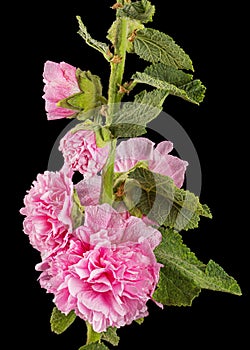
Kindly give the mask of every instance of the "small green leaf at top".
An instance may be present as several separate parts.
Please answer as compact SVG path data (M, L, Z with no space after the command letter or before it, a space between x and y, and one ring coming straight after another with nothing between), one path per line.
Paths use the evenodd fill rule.
M117 11L118 16L122 16L141 21L143 23L152 22L154 14L155 14L155 6L151 4L151 2L147 0L140 0L142 1L129 2L124 4L124 6Z
M51 317L50 319L51 329L54 333L59 334L63 333L74 321L76 317L76 316L73 310L67 315L63 314L60 310L57 309L57 307L54 307L52 311Z

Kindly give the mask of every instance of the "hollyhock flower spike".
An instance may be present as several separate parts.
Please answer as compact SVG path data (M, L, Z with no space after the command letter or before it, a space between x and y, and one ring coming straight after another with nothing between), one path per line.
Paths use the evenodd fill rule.
M172 95L197 105L203 101L206 89L200 80L193 77L194 68L190 57L166 34L147 26L148 22L152 22L156 7L147 0L129 1L119 0L112 7L115 18L106 36L108 44L92 38L80 17L76 16L79 26L78 34L90 46L102 54L110 66L110 75L105 94L102 78L86 69L77 68L63 61L59 63L46 60L43 73L45 110L48 120L67 118L76 118L80 123L66 133L59 143L63 164L58 172L48 170L39 174L24 197L24 206L19 210L23 217L23 230L32 246L41 253L35 267L39 274L39 285L52 295L54 305L50 318L51 330L58 334L64 332L77 317L86 322L86 343L77 350L107 350L109 345L117 346L120 338L117 333L121 327L128 325L135 321L139 324L149 315L149 304L154 303L161 308L165 306L189 306L204 288L241 296L241 290L235 279L227 274L222 267L212 260L205 264L183 243L182 232L198 228L201 217L212 218L209 206L201 203L197 194L191 192L185 179L188 162L173 154L173 143L168 140L156 144L145 136L149 123L158 117L168 96ZM132 53L145 61L148 66L130 74L127 83L124 76L127 58ZM134 88L139 89L142 83L143 89L135 93ZM122 103L125 96L129 102ZM167 343L160 343L164 349Z
M50 61L46 61L44 65L43 80L45 84L44 89L45 108L47 113L47 120L53 120L72 117L75 113L74 110L61 107L57 105L58 102L76 93L80 92L76 75L76 68L71 65L67 63L63 62L58 63Z

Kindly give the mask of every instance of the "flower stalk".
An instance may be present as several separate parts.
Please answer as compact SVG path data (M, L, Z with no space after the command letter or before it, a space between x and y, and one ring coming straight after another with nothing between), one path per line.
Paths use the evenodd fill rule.
M120 101L121 103L122 95L119 91L119 88L122 84L123 77L125 68L126 54L127 45L128 41L128 22L127 18L123 17L117 19L118 22L116 30L116 35L114 46L114 56L110 62L111 66L111 70L109 83L108 98L109 111L107 119L107 125L110 125L112 122L113 115L118 107Z
M127 18L123 17L121 18L117 18L117 24L115 36L114 49L114 55L110 63L111 67L109 83L108 96L108 111L107 115L106 124L108 126L112 124L113 117L115 112L119 109L120 103L123 95L119 91L122 84L125 67L126 55L127 44L128 40L128 22ZM110 143L110 150L109 155L104 168L102 172L102 183L100 199L100 204L105 203L112 205L113 201L113 193L114 171L115 153L116 151L117 139L113 138ZM118 3L122 4L122 1L118 1Z
M87 336L86 345L100 341L101 337L101 333L98 333L93 330L93 328L90 323L86 321L87 331Z

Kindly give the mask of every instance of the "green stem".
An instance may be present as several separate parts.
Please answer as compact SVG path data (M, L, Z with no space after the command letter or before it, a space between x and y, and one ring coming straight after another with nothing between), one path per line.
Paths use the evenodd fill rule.
M128 26L127 19L124 17L117 19L117 24L116 41L114 45L114 55L113 59L110 64L111 64L111 71L109 83L108 97L109 113L107 120L107 125L110 125L112 122L113 115L116 109L118 108L122 98L122 94L119 91L119 87L122 83L125 67L126 56L126 52L128 40Z
M122 85L123 77L125 68L126 52L128 40L128 22L126 18L121 18L117 18L116 38L114 44L114 57L111 63L111 70L109 82L108 99L108 113L106 121L106 125L108 126L112 124L113 116L115 112L119 107L123 95L119 93L119 86ZM104 168L102 172L102 185L100 198L99 200L100 204L105 203L112 205L114 197L113 193L114 177L114 169L115 157L116 151L117 139L113 139L110 143L110 150L109 155ZM122 4L121 0L117 2Z
M94 331L91 325L91 324L86 321L87 331L87 338L86 345L91 344L89 343L94 343L98 341L100 341L101 337L101 333L98 333Z
M112 207L114 196L113 192L114 176L114 169L115 157L116 151L117 139L113 139L110 143L110 152L107 160L102 172L102 184L100 197L99 202L100 204L107 203L111 205Z

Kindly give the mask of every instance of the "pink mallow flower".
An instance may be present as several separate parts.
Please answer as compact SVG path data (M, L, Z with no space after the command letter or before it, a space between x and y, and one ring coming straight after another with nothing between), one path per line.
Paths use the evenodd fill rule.
M52 256L45 259L35 268L41 272L40 279L40 285L55 296L53 300L60 311L67 314L72 310L81 318L89 322L96 332L103 332L109 327L119 327L130 324L135 320L148 315L147 302L151 299L159 279L159 272L162 265L157 262L153 250L161 242L161 233L157 230L148 226L140 219L132 216L125 219L108 204L85 207L85 220L84 225L77 228L75 232L75 236L70 239L66 247Z
M65 164L74 171L78 171L86 177L84 178L90 177L96 174L101 171L105 164L109 151L109 145L102 148L97 147L96 142L96 137L94 132L89 130L80 130L73 132L70 130L60 141L59 149L63 154Z
M122 141L117 147L115 164L115 172L125 172L132 168L140 161L148 161L149 170L153 172L168 176L173 179L176 186L180 188L183 184L185 176L185 172L188 164L188 162L180 159L179 158L169 154L173 149L173 143L169 141L164 141L158 144L155 149L155 144L151 140L141 137L136 138L132 138L126 141Z
M59 247L65 245L72 229L71 211L73 200L73 182L61 171L56 172L46 171L42 174L38 174L30 189L24 197L24 207L20 209L20 213L26 216L23 222L24 233L28 235L31 245L40 252L42 256L46 256Z
M101 192L102 179L100 175L96 175L85 179L84 179L78 182L74 187L76 191L82 206L89 206L98 205Z
M47 119L52 120L72 117L76 111L67 108L59 107L57 104L59 101L77 93L80 92L76 75L76 68L64 62L57 63L50 61L46 61L44 65L43 80L45 84L44 89L45 108L47 112Z

